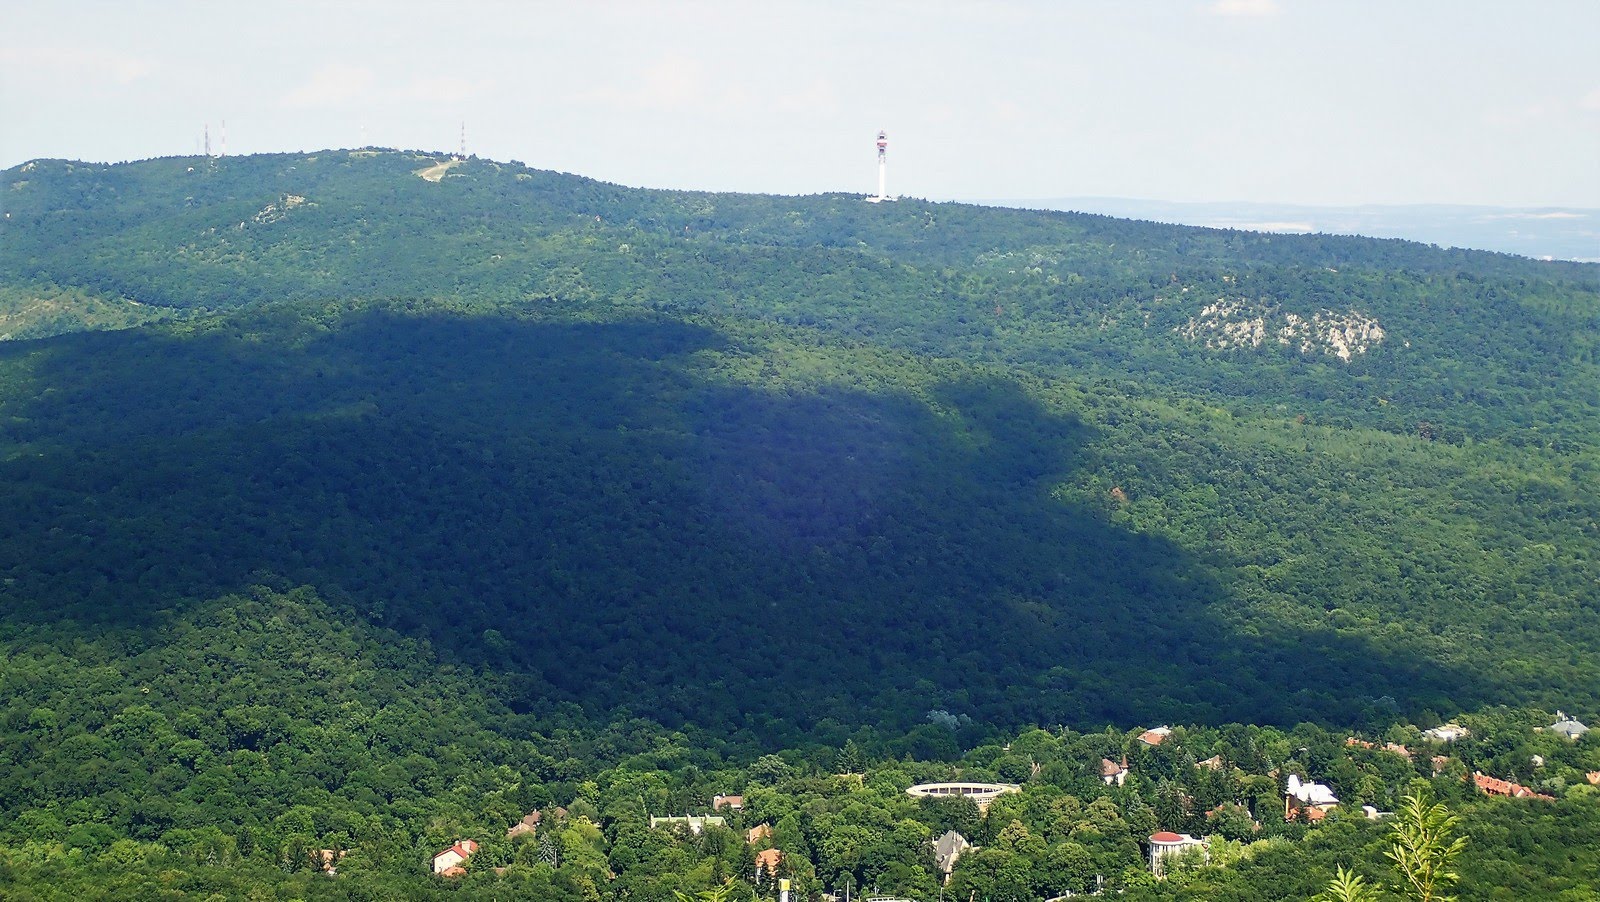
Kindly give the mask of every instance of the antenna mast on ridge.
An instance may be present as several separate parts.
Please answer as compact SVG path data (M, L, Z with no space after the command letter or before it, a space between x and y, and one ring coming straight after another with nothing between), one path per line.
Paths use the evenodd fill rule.
M897 199L886 194L886 156L887 140L885 131L881 130L877 134L878 194L866 198L867 202L878 203Z
M460 158L464 160L467 156L465 135L465 124L463 120L461 124L460 137L460 149L459 154Z
M207 121L203 128L203 155L209 158L211 155L211 148L209 134L209 124Z

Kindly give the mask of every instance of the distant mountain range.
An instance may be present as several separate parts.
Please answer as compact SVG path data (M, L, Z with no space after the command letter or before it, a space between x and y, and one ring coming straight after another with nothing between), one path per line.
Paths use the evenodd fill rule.
M1106 197L1071 197L1038 199L987 199L974 202L1009 207L1082 212L1177 224L1295 234L1344 234L1383 238L1400 238L1443 246L1495 251L1542 259L1600 262L1600 209L1569 207L1501 207L1458 205L1396 205L1320 206L1234 202L1178 202Z

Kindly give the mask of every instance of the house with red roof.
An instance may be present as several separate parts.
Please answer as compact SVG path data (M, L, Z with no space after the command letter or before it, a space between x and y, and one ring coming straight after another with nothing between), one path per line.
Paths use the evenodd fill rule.
M776 875L778 867L783 859L783 854L780 850L773 848L768 848L757 853L755 857L755 883L760 884L763 874L772 877Z
M1555 801L1555 797L1537 792L1529 788L1511 781L1502 780L1484 775L1480 772L1474 772L1473 779L1475 786L1484 793L1490 795L1513 798L1533 798L1542 800Z
M1149 861L1152 873L1159 877L1163 875L1163 863L1165 859L1180 855L1194 848L1204 848L1205 840L1196 838L1188 834L1180 834L1168 831L1163 831L1150 835L1149 840Z
M449 848L435 855L432 860L433 873L445 877L463 876L466 872L462 865L479 849L479 844L472 840L459 840Z
M506 833L506 838L514 838L518 836L535 834L541 819L540 811L535 810L530 812L509 828Z
M1149 746L1156 746L1161 744L1172 732L1170 727L1163 725L1163 726L1146 730L1137 737L1139 741Z

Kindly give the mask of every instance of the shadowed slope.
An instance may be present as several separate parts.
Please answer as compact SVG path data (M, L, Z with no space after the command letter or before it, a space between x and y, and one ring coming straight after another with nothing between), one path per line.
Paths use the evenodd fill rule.
M549 711L559 700L778 737L821 720L912 724L936 707L998 723L1156 719L1290 721L1357 716L1365 699L1381 694L1431 704L1459 681L1417 661L1388 660L1365 644L1258 623L1242 636L1219 613L1233 607L1210 568L1170 541L1112 525L1101 512L1062 501L1050 489L1076 467L1091 430L1006 380L963 370L913 373L905 388L776 377L761 385L730 377L726 366L755 350L706 326L656 318L577 323L449 314L333 310L214 320L185 335L154 331L76 336L5 356L16 378L6 412L3 512L7 610L15 622L73 616L116 629L156 629L177 597L203 597L272 575L342 597L350 610L499 671L508 700L524 710Z

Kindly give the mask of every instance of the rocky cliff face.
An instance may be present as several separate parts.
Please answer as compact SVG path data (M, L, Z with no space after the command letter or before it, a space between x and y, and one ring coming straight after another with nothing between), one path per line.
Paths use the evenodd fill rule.
M1281 310L1277 304L1269 301L1251 301L1240 298L1218 297L1174 330L1185 339L1218 350L1260 346L1265 342L1274 341L1281 345L1296 347L1303 354L1326 354L1347 362L1381 343L1386 335L1377 319L1353 309L1342 312L1324 309L1307 316Z

